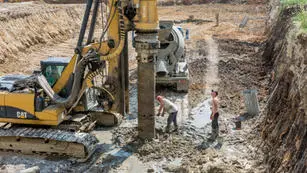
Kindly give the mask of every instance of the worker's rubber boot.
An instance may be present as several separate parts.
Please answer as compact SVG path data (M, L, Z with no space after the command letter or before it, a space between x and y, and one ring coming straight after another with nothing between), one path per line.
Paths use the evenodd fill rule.
M211 141L215 141L218 136L218 128L216 129L212 129L212 131L210 139Z
M170 125L167 125L165 129L165 132L168 133L170 132Z
M178 126L176 124L174 127L174 132L178 132Z

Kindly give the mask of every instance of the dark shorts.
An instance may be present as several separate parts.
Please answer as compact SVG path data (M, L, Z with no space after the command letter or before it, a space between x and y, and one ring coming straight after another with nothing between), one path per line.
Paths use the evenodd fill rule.
M218 129L219 127L218 121L219 113L217 113L213 116L212 125L212 129Z

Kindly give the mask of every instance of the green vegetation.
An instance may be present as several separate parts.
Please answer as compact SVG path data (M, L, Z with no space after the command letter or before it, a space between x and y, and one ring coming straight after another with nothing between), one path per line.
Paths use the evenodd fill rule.
M307 32L307 11L303 11L299 13L294 17L294 21L298 22L300 25L301 29L305 32Z
M287 7L288 6L296 6L294 5L302 6L300 7L302 11L295 15L293 19L294 21L295 22L300 25L301 28L303 32L307 32L307 11L302 10L304 9L303 6L306 5L307 5L307 0L280 0L281 4L282 4L282 8L280 9L283 9Z
M305 5L306 4L307 6L307 0L281 0L281 3L284 5L296 5L294 4L301 5Z

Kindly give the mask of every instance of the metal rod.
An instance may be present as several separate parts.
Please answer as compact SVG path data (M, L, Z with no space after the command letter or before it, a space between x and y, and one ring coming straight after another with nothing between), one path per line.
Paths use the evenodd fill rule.
M91 43L92 42L93 36L95 29L97 18L99 4L100 0L95 0L94 7L92 15L91 23L89 32L88 37L87 43L86 43L87 45Z
M137 73L138 77L138 133L140 138L145 139L151 139L155 137L155 92L156 76L155 78L156 64L155 62L159 47L158 33L143 33L139 32L135 38L136 44L136 48L138 64L138 69Z
M128 35L126 32L126 37L124 51L123 49L124 53L124 67L125 83L125 109L127 110L125 110L128 115L129 113L129 100L130 102L129 97L129 60L128 39Z
M126 112L125 106L126 107L125 90L125 81L129 79L125 79L126 75L125 74L125 61L127 54L127 52L126 54L128 48L126 40L127 40L127 36L125 42L125 47L124 47L122 52L120 56L119 63L119 70L120 88L120 112L124 117Z
M77 49L79 49L82 45L82 44L84 37L88 21L89 15L90 15L90 11L92 6L93 0L88 0L87 3L83 19L80 31L79 38L77 44Z

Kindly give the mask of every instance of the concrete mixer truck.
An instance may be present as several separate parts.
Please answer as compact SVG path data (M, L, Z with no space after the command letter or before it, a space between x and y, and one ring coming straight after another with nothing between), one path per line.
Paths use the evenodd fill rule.
M173 86L177 92L178 91L188 92L189 84L189 73L188 69L187 58L185 55L185 40L183 30L179 27L175 26L173 21L160 21L159 39L160 43L160 48L157 56L156 65L156 81L157 85Z

